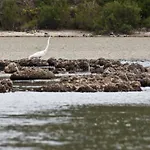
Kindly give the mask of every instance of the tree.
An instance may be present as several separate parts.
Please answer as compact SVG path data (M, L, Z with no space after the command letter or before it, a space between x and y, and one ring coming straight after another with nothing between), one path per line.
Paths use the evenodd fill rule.
M5 0L2 7L2 13L1 24L3 29L8 30L17 30L19 28L21 21L20 13L20 9L17 5L15 0Z
M70 17L68 4L67 4L65 0L61 1L52 1L54 2L50 5L47 5L43 4L40 9L41 10L40 12L38 21L39 25L40 28L55 29L59 28L66 27L69 22L69 17Z
M139 24L140 20L140 12L141 10L135 2L131 2L129 1L121 2L115 1L113 2L107 3L103 8L101 13L101 17L99 19L99 23L100 29L102 29L104 33L108 33L112 31L114 32L125 33L129 33L133 28L137 28Z
M91 2L84 1L84 3L82 3L79 5L78 6L76 9L75 16L75 24L76 28L80 29L89 30L93 30L94 28L96 18L99 14L98 11L99 7L95 1L95 3Z

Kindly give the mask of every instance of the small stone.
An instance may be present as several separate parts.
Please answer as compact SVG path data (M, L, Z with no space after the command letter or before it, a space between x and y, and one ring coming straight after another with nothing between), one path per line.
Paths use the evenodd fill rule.
M17 64L13 62L9 63L11 64L7 64L9 65L5 67L4 70L5 73L13 73L19 70Z

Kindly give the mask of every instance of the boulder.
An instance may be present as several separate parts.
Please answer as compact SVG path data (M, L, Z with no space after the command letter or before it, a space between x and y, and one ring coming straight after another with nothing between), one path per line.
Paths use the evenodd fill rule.
M141 86L144 87L150 86L150 78L146 77L141 79L140 80Z
M66 84L57 83L53 83L51 84L50 84L46 86L41 87L37 89L36 90L36 91L41 92L69 92L73 91L71 87L71 86L66 85Z
M107 65L106 64L108 61L107 60L103 58L100 58L96 60L96 64L100 65L101 66Z
M13 84L11 80L7 79L2 79L4 80L0 80L0 93L4 93L12 91L13 87Z
M76 91L77 92L96 92L95 88L94 90L90 85L81 85L81 87L80 85Z
M146 67L145 70L146 68L146 73L147 71L150 75L150 67Z
M0 70L4 70L5 66L6 66L11 62L8 60L0 60Z
M13 73L17 71L19 71L17 64L13 62L10 63L4 68L4 72L7 73Z
M125 82L121 81L121 82L114 83L110 82L106 84L105 84L104 88L104 92L122 92L137 91L143 91L141 90L141 86L140 82L136 81L130 82Z
M55 77L55 76L51 71L45 70L38 68L25 68L25 69L18 72L13 73L10 78L10 79L15 80L21 80L36 79L50 79Z
M104 67L99 65L96 65L90 68L91 73L95 73L102 74L104 71Z
M112 82L105 84L104 87L104 92L118 92L118 88L115 83L110 83Z
M82 72L83 71L90 71L90 66L88 62L83 60L84 61L81 60L78 65Z
M58 61L54 58L49 58L47 61L50 67L51 66L56 66L57 62Z
M132 91L142 91L141 87L141 83L138 81L133 81L130 83L132 87Z
M146 71L146 68L145 68L141 65L137 63L132 63L132 64L128 66L128 71L130 72L134 72L132 73L138 74Z
M41 67L39 66L48 66L49 65L47 61L45 60L43 60L38 58L34 58L32 59L22 59L18 61L18 64L21 66L32 66L30 67L35 66Z

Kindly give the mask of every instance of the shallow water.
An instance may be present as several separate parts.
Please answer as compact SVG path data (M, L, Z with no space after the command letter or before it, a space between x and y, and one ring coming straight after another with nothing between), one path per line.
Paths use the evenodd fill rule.
M20 92L4 94L0 94L0 149L9 150L46 150L50 149L55 150L65 150L67 149L80 150L87 149L85 150L101 149L106 150L110 149L114 150L118 150L122 149L127 150L142 150L140 149L148 150L150 147L150 88L144 88L143 92L101 93L50 93Z
M150 149L150 88L144 88L142 92L131 92L105 93L101 92L93 93L55 93L19 92L3 94L0 94L0 150L70 150L140 150L146 150ZM107 38L52 38L50 47L48 53L44 58L48 58L50 57L74 59L81 58L97 58L102 57L111 59L144 60L150 60L150 56L149 49L150 45L149 38ZM43 49L45 46L47 38L24 38L12 38L0 37L0 59L18 59L27 57L34 52ZM139 62L145 66L150 66L149 61ZM40 81L36 81L33 85L38 86ZM15 84L19 86L19 81ZM122 61L124 64L126 61Z
M76 59L82 58L95 59L102 57L112 59L127 59L125 60L138 59L143 60L145 59L150 60L150 54L149 50L150 44L150 38L146 37L93 37L91 38L81 37L73 38L51 38L50 45L48 51L48 52L44 58L45 59L47 59L51 57L59 58ZM44 49L47 42L47 38L43 37L0 37L0 59L13 59L11 60L17 59L26 58L33 53Z

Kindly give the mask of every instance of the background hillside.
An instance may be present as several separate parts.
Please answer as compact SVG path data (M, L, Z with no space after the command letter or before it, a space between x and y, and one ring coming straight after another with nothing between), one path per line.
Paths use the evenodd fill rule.
M93 31L96 33L106 34L111 32L118 33L130 33L135 30L140 30L138 29L144 28L148 30L150 27L150 0L115 0L117 1L111 0L41 0L0 0L0 26L1 30L9 30L24 31L34 29L80 29L84 30Z

